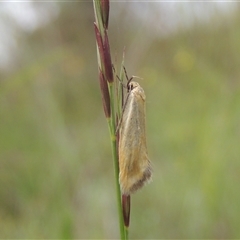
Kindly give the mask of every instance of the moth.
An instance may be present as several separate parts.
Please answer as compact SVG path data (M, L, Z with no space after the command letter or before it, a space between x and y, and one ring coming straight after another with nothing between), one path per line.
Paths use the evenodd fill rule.
M146 137L145 103L146 97L143 88L136 82L130 79L127 86L128 92L125 103L123 107L122 120L121 118L119 133L119 180L121 191L123 195L129 195L135 192L142 187L151 180L152 173L152 169L147 150Z

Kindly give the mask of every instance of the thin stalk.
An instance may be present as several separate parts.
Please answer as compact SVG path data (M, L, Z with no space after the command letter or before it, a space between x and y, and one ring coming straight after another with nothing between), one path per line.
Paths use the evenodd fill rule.
M117 201L119 220L119 224L121 239L126 239L127 234L125 230L124 223L124 219L122 209L122 203L120 187L119 182L119 173L118 154L118 150L117 146L118 142L116 135L116 118L119 117L119 98L115 88L116 80L114 81L110 50L110 47L108 37L108 31L109 5L109 0L93 0L93 2L95 17L94 28L96 36L97 54L100 85L102 97L104 112L107 120L110 133L111 142L113 158L115 175L115 180ZM116 105L117 111L115 108Z
M116 193L117 199L118 212L119 218L119 224L121 239L126 239L125 236L126 235L125 233L124 222L122 213L121 194L119 182L119 171L118 156L116 140L116 123L115 114L112 114L110 120L109 125L111 137L111 142L113 159L114 163L115 177ZM114 113L115 113L114 94L114 89L113 84L109 84L109 92L110 98L111 112Z
M125 233L125 239L128 239L128 227L124 227Z

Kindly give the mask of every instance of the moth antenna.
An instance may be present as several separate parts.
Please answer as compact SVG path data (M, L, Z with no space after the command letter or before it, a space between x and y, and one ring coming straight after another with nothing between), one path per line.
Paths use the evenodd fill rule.
M127 87L128 87L131 81L135 78L137 78L143 80L143 78L136 76L133 75L131 78L128 78L127 72L125 66L123 66L125 74L127 81Z
M144 79L138 76L133 75L132 78L137 78L141 80L142 80Z

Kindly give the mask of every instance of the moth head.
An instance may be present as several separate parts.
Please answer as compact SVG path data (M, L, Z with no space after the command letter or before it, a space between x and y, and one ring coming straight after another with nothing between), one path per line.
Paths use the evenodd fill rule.
M134 88L139 87L141 86L136 82L132 81L129 81L127 85L128 92L131 92Z

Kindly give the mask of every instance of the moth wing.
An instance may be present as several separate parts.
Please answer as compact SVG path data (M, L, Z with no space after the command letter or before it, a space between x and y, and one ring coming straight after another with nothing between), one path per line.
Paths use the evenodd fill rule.
M131 92L128 99L123 115L122 124L120 131L119 148L119 164L120 170L119 179L121 190L123 194L128 195L134 192L143 186L147 182L151 179L151 169L150 162L148 158L146 142L145 121L145 96L143 91L141 87L142 92Z

